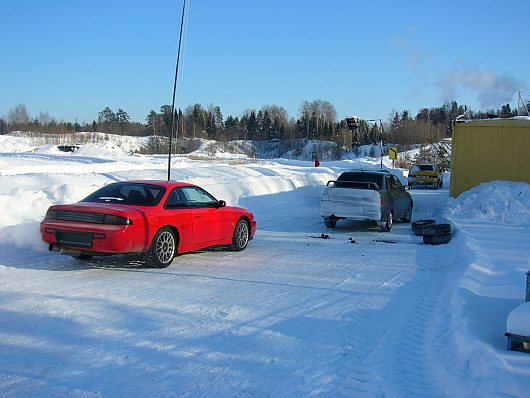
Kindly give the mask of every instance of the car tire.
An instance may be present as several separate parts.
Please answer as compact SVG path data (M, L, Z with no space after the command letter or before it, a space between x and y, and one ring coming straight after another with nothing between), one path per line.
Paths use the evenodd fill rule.
M328 219L324 219L325 226L328 228L335 228L337 220L333 218L326 218Z
M416 235L421 236L423 233L423 229L424 227L429 225L436 224L436 221L433 219L425 219L421 220L418 220L414 222L412 222L411 226Z
M177 243L174 232L168 227L162 227L155 235L148 251L146 261L148 266L159 268L166 268L172 263L177 251Z
M445 223L443 224L433 224L427 225L423 227L422 228L421 234L424 236L429 236L440 235L451 234L452 230L451 229L451 224Z
M423 242L424 244L435 245L445 244L449 242L452 238L452 234L450 233L446 233L448 234L432 235L423 235Z
M232 247L237 251L241 251L245 249L248 244L250 237L250 229L248 224L245 220L241 219L237 222L233 235L232 242Z
M381 227L381 231L384 232L388 232L392 229L393 223L393 211L391 210L388 215L387 218L384 223Z
M411 221L413 208L413 204L412 202L410 206L406 211L404 216L402 219L403 222L406 223L410 223Z

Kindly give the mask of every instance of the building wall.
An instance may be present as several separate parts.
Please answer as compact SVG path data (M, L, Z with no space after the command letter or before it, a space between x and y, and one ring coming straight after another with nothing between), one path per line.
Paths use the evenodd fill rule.
M499 180L530 183L530 118L526 119L496 119L457 123L453 124L450 196L455 197L481 183Z

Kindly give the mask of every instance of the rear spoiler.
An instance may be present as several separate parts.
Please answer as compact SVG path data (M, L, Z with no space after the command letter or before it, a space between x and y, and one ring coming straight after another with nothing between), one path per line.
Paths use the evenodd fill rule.
M349 187L354 188L367 189L380 190L380 188L378 184L374 182L352 181L341 181L331 180L327 182L326 186L329 186L332 182L335 187L347 188ZM338 183L339 185L336 184Z

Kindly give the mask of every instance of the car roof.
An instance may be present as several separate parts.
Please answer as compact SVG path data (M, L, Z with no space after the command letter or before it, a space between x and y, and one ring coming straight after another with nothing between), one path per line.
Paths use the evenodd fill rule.
M351 172L370 173L390 173L390 171L385 169L365 169L367 170L361 169L351 169L346 171L347 172Z
M127 183L142 184L146 184L162 186L167 188L171 188L181 186L196 186L193 184L179 181L175 181L171 180L170 181L164 180L128 180L124 181L120 181L116 183Z

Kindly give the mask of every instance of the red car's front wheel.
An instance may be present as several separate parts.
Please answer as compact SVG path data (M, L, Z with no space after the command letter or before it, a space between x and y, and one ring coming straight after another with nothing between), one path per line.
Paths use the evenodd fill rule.
M241 219L236 225L234 232L232 242L233 240L233 246L235 250L240 251L245 249L248 243L250 235L250 230L248 224L245 220Z

